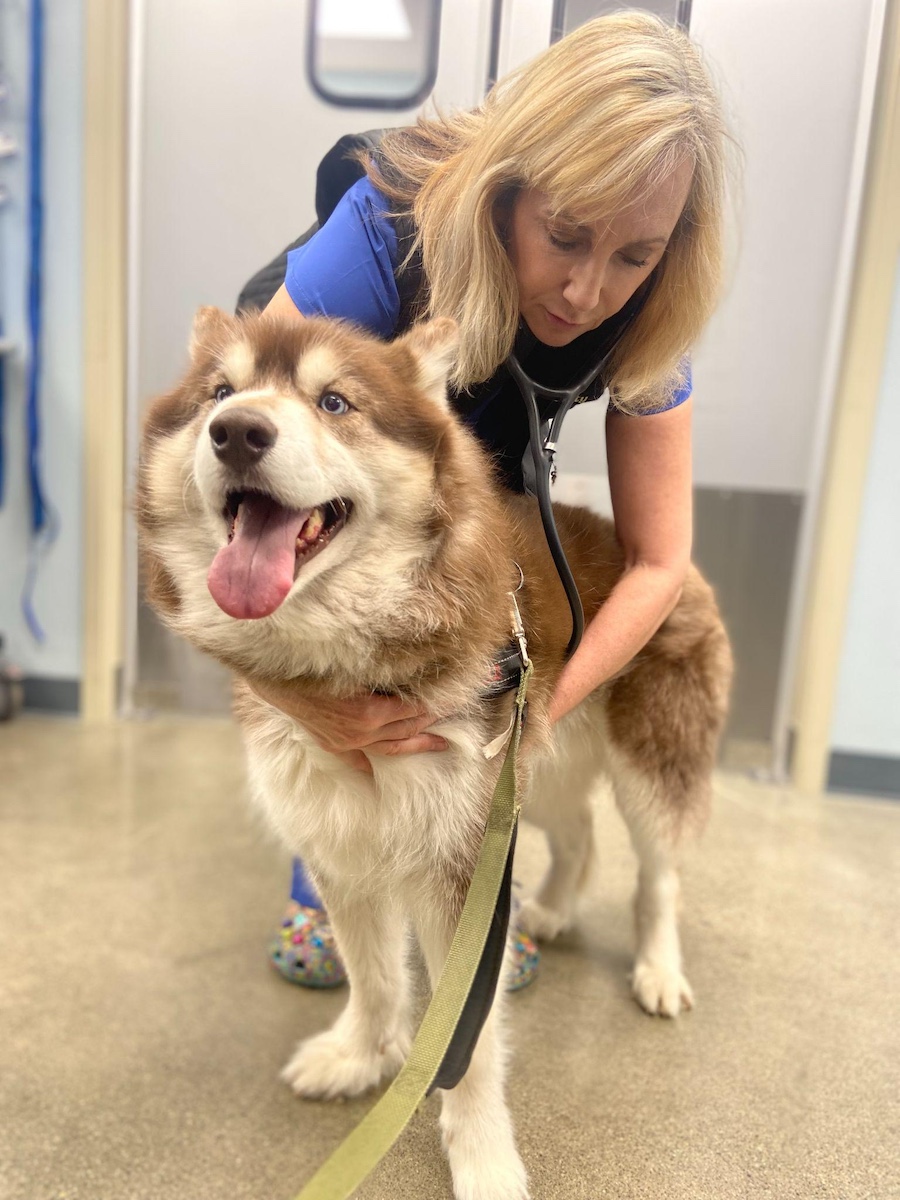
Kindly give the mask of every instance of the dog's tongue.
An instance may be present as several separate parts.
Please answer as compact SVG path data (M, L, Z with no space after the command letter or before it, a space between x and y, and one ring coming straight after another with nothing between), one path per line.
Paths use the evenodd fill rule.
M285 508L269 497L248 492L240 505L231 542L218 552L209 570L208 587L216 603L230 616L240 619L258 619L269 615L276 610L288 594L294 580L296 539L310 514L310 510L299 511Z

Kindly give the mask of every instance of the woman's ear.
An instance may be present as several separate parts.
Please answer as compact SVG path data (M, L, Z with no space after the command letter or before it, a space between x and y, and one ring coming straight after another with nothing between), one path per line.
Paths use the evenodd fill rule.
M513 185L509 185L500 191L493 202L492 215L495 230L500 241L504 248L508 248L514 205L521 188Z
M416 325L393 344L401 347L412 355L416 365L419 385L425 395L446 406L448 377L455 364L459 345L459 330L456 322L450 318L440 317Z

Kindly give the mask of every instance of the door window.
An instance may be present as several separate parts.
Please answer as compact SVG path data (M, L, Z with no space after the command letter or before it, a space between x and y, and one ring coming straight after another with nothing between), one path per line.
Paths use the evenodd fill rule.
M634 8L653 13L667 21L687 29L689 25L691 0L647 0L639 4L624 5L616 0L555 0L552 21L552 40L556 41L566 34L595 17L614 11L621 11L623 7Z
M440 0L311 0L308 46L308 72L311 84L320 97L332 104L368 108L407 108L417 105L432 89L437 71Z

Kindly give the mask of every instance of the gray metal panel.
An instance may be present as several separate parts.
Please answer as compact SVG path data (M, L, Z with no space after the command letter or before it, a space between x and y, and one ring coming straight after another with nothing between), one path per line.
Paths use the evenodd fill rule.
M200 714L222 714L231 710L231 674L221 664L198 651L185 641L171 633L142 602L138 614L138 668L131 704L137 711L158 710Z
M558 36L564 35L597 16L626 9L636 9L650 12L672 23L680 23L686 27L689 20L690 4L685 5L684 0L642 0L638 3L624 3L620 0L557 0L555 7L553 24Z
M80 683L79 679L45 678L26 676L23 681L24 695L24 707L29 710L71 714L78 714L80 705Z
M699 488L695 492L694 559L714 587L735 651L736 673L727 738L770 745L782 660L793 567L804 500L797 494L732 491Z
M858 793L895 798L900 798L900 759L896 758L835 751L831 756L826 787L829 791Z

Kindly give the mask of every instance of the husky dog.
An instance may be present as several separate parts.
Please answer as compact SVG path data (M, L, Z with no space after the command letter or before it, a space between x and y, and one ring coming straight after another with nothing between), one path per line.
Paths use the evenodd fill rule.
M599 776L609 777L640 861L634 994L647 1011L673 1016L693 1001L682 967L676 920L678 847L707 815L716 741L724 719L730 675L730 649L709 587L692 568L674 611L636 659L551 729L546 715L570 634L570 614L533 502L498 487L487 455L448 406L446 384L457 342L454 322L435 319L387 345L331 320L283 323L264 314L239 319L205 308L195 320L191 367L181 386L152 404L144 431L137 501L149 600L167 624L236 672L236 712L245 736L253 795L287 847L305 861L324 899L350 979L349 1002L333 1028L301 1043L283 1071L288 1084L303 1097L353 1096L397 1073L411 1044L403 929L412 926L434 982L441 970L464 902L502 757L483 753L509 726L514 694L485 697L492 664L510 639L508 594L516 591L535 668L519 768L526 816L547 831L553 863L538 895L521 916L534 935L550 938L571 925L591 853L590 795ZM524 1200L529 1191L505 1099L499 994L462 1082L443 1094L441 1125L457 1200ZM441 716L431 728L450 743L445 752L373 759L369 775L320 748L298 723L260 698L251 684L286 680L311 697L339 699L371 691L402 696ZM611 525L584 510L558 506L556 521L590 621L625 565Z

